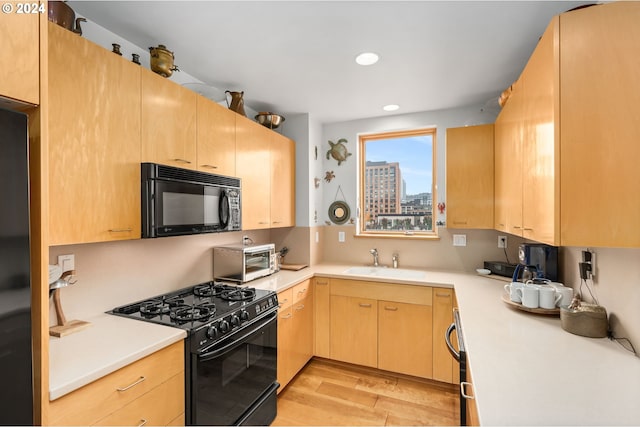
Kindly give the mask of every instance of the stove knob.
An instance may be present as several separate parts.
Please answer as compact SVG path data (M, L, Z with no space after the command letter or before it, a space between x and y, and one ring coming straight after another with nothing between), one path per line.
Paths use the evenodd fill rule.
M225 320L224 320L220 322L220 331L223 333L225 333L229 331L230 329L229 323Z
M207 329L206 334L207 338L212 339L214 339L218 337L218 329L214 326L212 326Z
M231 317L231 323L232 327L236 327L240 325L240 318L236 315L238 314L233 314Z
M243 310L240 315L241 320L244 322L249 320L250 316L248 312L244 310Z

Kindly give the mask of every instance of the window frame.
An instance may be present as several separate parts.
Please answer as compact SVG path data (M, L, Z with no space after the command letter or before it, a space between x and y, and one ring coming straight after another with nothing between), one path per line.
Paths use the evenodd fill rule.
M358 134L358 168L357 175L358 179L357 212L357 216L356 237L394 238L399 239L418 239L435 240L439 239L435 206L437 206L437 126L406 130L379 132L363 134ZM366 158L366 143L370 141L420 136L430 135L432 139L432 183L431 187L432 201L432 231L420 231L412 230L396 231L386 230L382 231L374 230L365 230L365 202Z

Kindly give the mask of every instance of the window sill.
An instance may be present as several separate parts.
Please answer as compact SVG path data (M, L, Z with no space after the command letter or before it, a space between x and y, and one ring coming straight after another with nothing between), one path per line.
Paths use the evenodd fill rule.
M354 238L380 238L389 239L412 240L427 240L436 241L440 240L440 236L435 233L419 233L405 234L389 232L363 232L363 233L354 234Z

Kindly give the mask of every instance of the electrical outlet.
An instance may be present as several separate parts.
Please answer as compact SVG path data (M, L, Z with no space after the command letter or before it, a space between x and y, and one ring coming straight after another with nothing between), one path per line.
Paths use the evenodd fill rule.
M594 251L588 248L582 251L582 263L579 264L585 264L580 266L581 272L581 278L594 280L594 277L596 277L596 255Z
M498 248L507 248L507 236L498 236Z
M464 234L454 234L453 237L453 246L466 246L466 235Z
M339 231L338 234L338 241L341 242L345 242L345 232L341 231Z
M59 255L57 259L58 260L58 264L62 269L62 273L69 271L75 270L75 258L74 254L69 254L67 255Z

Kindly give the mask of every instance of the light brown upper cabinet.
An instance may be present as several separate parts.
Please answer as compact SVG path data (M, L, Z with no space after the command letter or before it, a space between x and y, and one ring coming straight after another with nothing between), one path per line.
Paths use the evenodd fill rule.
M272 228L285 227L290 227L295 225L295 146L294 141L279 134L271 131L271 195L270 210L271 214L270 219Z
M185 88L146 69L142 73L142 161L156 163L189 169L197 169L196 156L196 93Z
M53 23L49 23L49 121L49 179L50 245L57 245L141 238L140 190L140 67L81 37Z
M254 121L239 116L236 120L236 175L242 179L242 194L241 198L242 208L242 229L248 230L255 229L265 229L270 228L271 221L270 212L271 184L271 155L270 151L271 145L270 135L264 131L268 130Z
M494 225L494 124L447 129L446 150L446 180L447 228L470 228L491 229Z
M262 229L282 227L287 227L295 225L295 145L293 141L244 117L239 116L236 120L236 175L242 179L242 229Z
M40 14L23 13L19 14L14 11L13 13L2 13L2 21L0 27L0 38L2 45L0 52L0 61L3 65L0 69L0 96L15 100L32 104L39 104L39 26ZM17 2L9 2L7 4L17 8ZM34 5L30 1L27 6ZM41 4L46 7L46 1Z
M203 172L229 176L236 176L236 113L197 94L197 151L196 155L197 161L197 169Z
M557 234L558 230L559 206L556 189L558 140L556 136L558 113L557 71L558 67L558 18L554 17L546 29L518 81L514 84L512 93L496 121L495 128L495 229L549 244L558 244Z
M494 215L495 229L517 235L521 235L522 223L522 135L523 131L522 118L522 94L518 83L514 83L512 93L497 119L495 125L495 141L494 145L495 153L495 182L494 186L495 196Z
M594 6L561 15L560 63L561 137L560 161L561 165L561 245L569 246L640 247L640 198L637 193L640 188L640 122L637 115L640 102L640 2L623 1Z
M495 228L533 240L554 245L571 246L640 247L640 198L634 196L640 186L640 125L635 115L640 102L639 55L633 55L640 43L640 2L613 2L568 12L553 18L538 44L496 122L495 135L496 163ZM522 174L522 181L518 184L518 168ZM519 184L522 197L515 197Z

